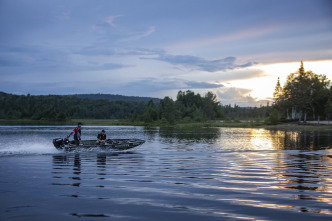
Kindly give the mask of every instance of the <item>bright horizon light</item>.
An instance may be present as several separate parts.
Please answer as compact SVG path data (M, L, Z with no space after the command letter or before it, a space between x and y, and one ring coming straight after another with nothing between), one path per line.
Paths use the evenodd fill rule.
M281 85L282 87L286 81L289 74L297 71L300 67L300 62L288 62L286 63L280 63L263 65L259 65L247 68L249 70L260 70L264 72L264 76L251 79L233 81L229 82L229 87L236 87L249 89L252 91L247 95L253 97L256 101L265 100L272 100L274 91L279 76ZM325 60L321 61L304 61L304 67L305 71L311 71L316 74L321 75L321 74L326 75L329 80L332 80L332 60Z

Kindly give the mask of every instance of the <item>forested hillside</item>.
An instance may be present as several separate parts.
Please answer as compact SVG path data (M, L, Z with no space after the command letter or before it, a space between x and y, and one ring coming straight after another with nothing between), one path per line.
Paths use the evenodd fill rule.
M175 101L169 97L159 100L154 100L150 99L149 103L144 102L124 101L119 100L115 101L111 101L106 97L112 97L107 95L99 97L104 99L97 99L98 95L91 95L95 99L87 98L82 98L76 95L45 95L16 95L0 92L0 119L23 119L40 120L63 121L73 119L130 119L134 121L149 123L157 122L173 124L180 122L203 122L209 120L253 120L263 120L268 117L271 111L271 106L261 107L243 107L220 104L216 99L216 95L209 91L204 97L189 90L187 92L179 91Z
M78 94L72 95L80 98L85 98L99 100L97 99L102 99L112 101L123 101L138 102L142 102L147 103L151 100L156 103L159 103L161 99L148 97L129 96L120 95L106 94L102 94L98 93L100 94Z
M75 96L47 95L48 96L40 95L36 96L30 95L14 95L0 92L0 119L21 119L44 120L64 120L74 118L112 119L121 119L130 118L135 112L139 113L143 111L146 104L142 102L118 101L101 100L103 99L96 100L84 98L79 98Z

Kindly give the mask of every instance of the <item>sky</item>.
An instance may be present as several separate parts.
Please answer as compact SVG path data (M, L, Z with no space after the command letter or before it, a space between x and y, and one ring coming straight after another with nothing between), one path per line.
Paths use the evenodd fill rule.
M209 91L215 93L222 104L236 104L242 106L253 106L266 105L267 101L271 101L278 76L282 84L286 81L287 75L297 71L303 60L305 71L310 70L317 74L324 74L332 81L332 1L326 0L157 0L0 0L0 91L15 94L33 94L31 95L97 93L164 98L168 96L175 100L178 92L190 90L203 96Z

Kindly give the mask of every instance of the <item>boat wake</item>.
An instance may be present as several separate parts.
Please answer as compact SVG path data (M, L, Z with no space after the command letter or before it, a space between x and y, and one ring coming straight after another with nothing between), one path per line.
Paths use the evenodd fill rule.
M31 155L46 155L50 154L69 153L89 153L93 152L102 153L116 153L120 151L125 152L131 152L128 150L106 149L100 147L78 148L74 148L68 151L69 150L60 150L56 149L52 143L48 140L41 140L37 141L27 141L23 143L17 143L19 142L7 144L6 145L0 144L0 157L12 156Z
M31 155L50 154L59 153L59 151L55 149L53 145L50 141L45 139L46 140L42 140L34 141L33 140L17 143L19 142L15 142L6 144L2 144L0 147L0 156L24 155Z

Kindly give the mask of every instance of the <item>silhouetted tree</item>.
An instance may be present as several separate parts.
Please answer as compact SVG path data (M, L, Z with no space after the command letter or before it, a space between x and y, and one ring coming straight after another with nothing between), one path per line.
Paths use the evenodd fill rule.
M330 82L325 75L319 75L315 74L311 71L305 72L303 65L301 61L301 65L298 71L289 75L285 84L283 88L281 89L279 78L276 87L274 94L275 104L276 108L281 111L286 112L287 117L291 111L293 120L297 116L300 122L303 119L305 122L307 119L308 113L312 113L314 119L317 115L318 120L323 113L324 107L323 105L326 103L328 96L328 86Z

